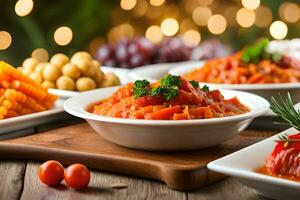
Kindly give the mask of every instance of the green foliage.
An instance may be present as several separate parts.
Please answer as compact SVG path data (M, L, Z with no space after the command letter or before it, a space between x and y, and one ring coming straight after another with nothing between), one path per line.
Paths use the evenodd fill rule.
M137 80L136 82L135 80L133 91L135 99L136 98L138 98L142 96L149 95L149 90L150 82L146 80Z
M190 81L190 82L194 88L198 88L199 86L199 82L198 82L194 80Z

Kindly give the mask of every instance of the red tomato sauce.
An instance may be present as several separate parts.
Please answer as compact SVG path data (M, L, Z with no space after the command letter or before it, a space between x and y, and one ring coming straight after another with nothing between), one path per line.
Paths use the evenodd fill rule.
M191 83L182 78L181 79L181 84L178 88L178 94L173 100L166 100L160 96L154 96L148 95L137 98L134 97L133 90L134 84L129 84L119 89L108 98L103 101L92 106L90 110L93 113L106 116L121 118L137 119L160 120L179 120L200 119L217 118L237 115L249 112L249 108L241 103L237 98L225 99L219 90L204 91L200 88L194 88ZM159 82L151 84L155 87Z
M272 152L267 159L264 166L256 170L259 174L260 173L272 176L277 177L283 178L296 181L300 181L300 143L299 141L293 142L292 139L300 139L300 133L296 133L298 134L290 135L289 134L288 139L291 139L290 142L282 141L277 142Z

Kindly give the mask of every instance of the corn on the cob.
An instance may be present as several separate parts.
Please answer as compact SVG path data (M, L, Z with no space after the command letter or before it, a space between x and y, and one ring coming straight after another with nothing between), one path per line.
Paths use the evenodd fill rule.
M52 107L57 98L56 96L49 94L45 88L33 81L21 72L17 70L8 64L4 62L0 61L0 120L27 114L44 111Z

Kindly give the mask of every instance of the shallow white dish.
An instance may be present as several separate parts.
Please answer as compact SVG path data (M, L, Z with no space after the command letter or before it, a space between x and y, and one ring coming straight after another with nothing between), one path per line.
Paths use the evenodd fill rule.
M300 83L290 83L268 84L225 84L203 83L199 83L201 84L205 84L209 86L210 88L215 89L227 89L243 91L253 93L258 95L264 98L269 101L271 97L271 96L275 96L279 94L286 95L288 91L292 96L294 102L300 102ZM202 65L192 65L184 67L180 67L180 66L173 68L169 70L169 73L175 75L183 75L193 70L194 69L199 68L203 66L204 62L203 61Z
M102 116L90 113L86 111L87 107L92 104L111 95L119 87L112 87L85 92L70 98L65 103L64 107L67 112L75 116L85 119L95 130L98 133L108 140L117 144L127 147L136 149L156 151L190 150L214 146L222 143L237 134L248 126L254 118L266 112L269 107L269 103L264 99L256 95L244 92L225 90L221 90L222 94L227 98L237 96L241 102L248 106L251 110L250 112L243 114L229 117L209 119L187 120L180 120L176 121L170 120L145 120L125 119Z
M127 84L128 82L127 78L127 74L129 70L127 69L118 68L103 66L101 66L101 70L102 69L104 73L113 72L119 77L122 85ZM49 93L56 95L61 98L64 99L66 99L76 95L80 93L76 91L61 90L59 89L48 89Z
M202 61L184 61L186 62L168 63L164 63L147 65L133 69L129 72L128 73L128 80L134 82L132 81L144 79L151 81L149 82L153 82L160 79L166 74L167 74L169 70L173 68L178 66L183 67L185 67L197 65L201 65L202 63Z
M35 113L21 116L2 120L0 120L0 138L2 134L8 133L14 131L20 130L33 127L39 125L47 123L54 121L63 117L62 113L64 112L63 106L64 102L64 100L57 100L54 106L51 110Z
M214 161L208 164L208 168L213 171L232 176L236 178L243 183L248 186L257 190L258 193L264 196L280 200L285 199L289 200L296 199L300 199L300 183L298 182L275 177L265 175L255 172L256 169L263 166L266 159L270 154L274 148L275 144L274 140L278 139L278 135L285 134L294 134L299 132L293 128L287 130L267 139L245 148L236 152Z

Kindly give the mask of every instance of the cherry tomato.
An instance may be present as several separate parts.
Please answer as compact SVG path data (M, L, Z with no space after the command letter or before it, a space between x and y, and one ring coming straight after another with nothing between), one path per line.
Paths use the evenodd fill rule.
M64 176L64 168L59 162L54 160L51 160L44 163L39 167L38 171L38 175L41 182L49 186L55 185L59 183L63 180Z
M81 164L71 164L66 170L64 176L65 182L71 187L75 189L80 189L85 188L88 186L90 179L90 172L88 169L88 168Z

